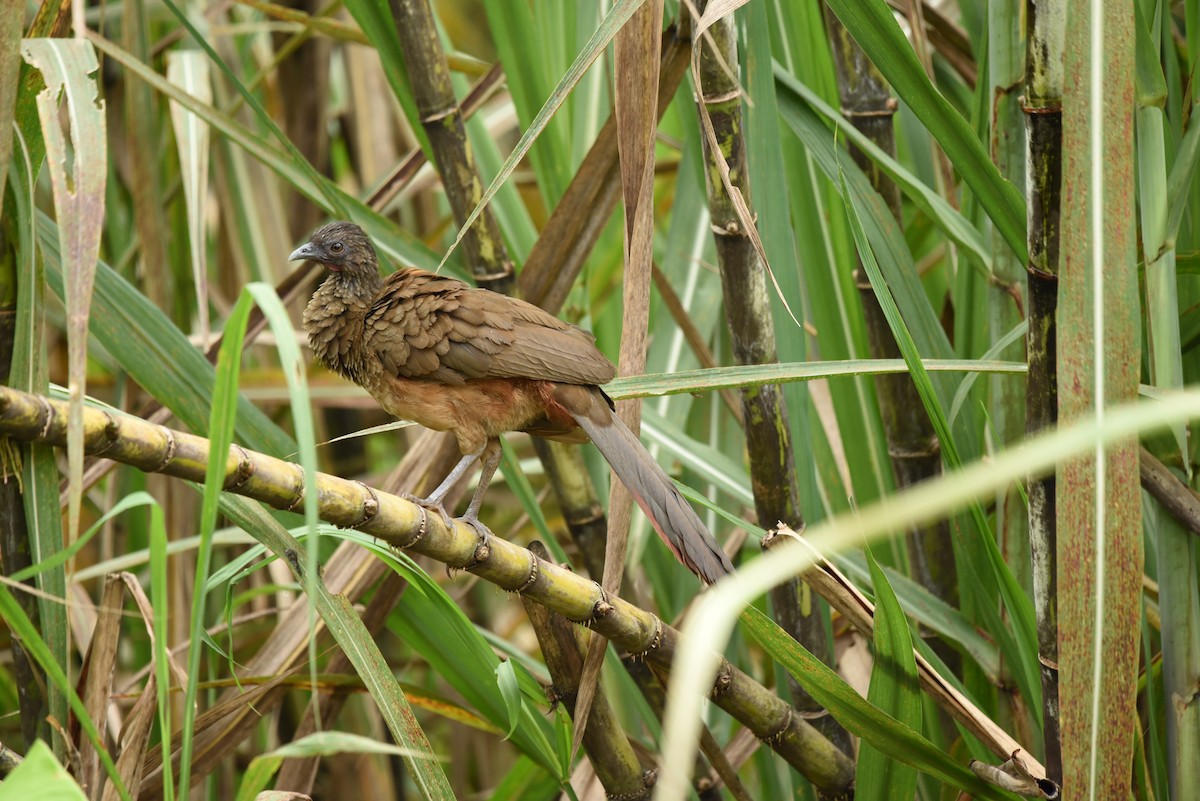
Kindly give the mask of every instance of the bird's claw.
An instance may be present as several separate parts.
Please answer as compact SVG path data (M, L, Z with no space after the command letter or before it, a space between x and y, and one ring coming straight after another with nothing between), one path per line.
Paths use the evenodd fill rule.
M457 521L463 523L472 528L476 531L481 541L485 540L489 537L494 536L493 532L484 524L479 520L478 516L469 513L457 519Z
M454 520L444 504L438 500L427 498L422 498L409 494L403 494L400 497L418 505L429 512L436 514L441 518L445 526L449 530L453 529Z
M457 520L474 529L477 534L477 544L471 566L486 560L490 554L490 546L489 539L494 536L493 532L484 524L480 521L477 515L470 512Z

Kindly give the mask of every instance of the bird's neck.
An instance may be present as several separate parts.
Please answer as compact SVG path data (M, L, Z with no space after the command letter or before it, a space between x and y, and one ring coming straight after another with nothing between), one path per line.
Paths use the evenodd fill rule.
M305 311L303 319L310 346L316 356L332 370L357 383L364 381L370 360L365 358L363 339L364 317L384 283L377 272L366 274L338 272L330 274L314 294Z

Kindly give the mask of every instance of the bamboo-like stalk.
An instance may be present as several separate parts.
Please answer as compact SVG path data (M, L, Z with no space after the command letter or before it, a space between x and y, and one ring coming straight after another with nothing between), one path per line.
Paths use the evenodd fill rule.
M1063 93L1062 256L1058 319L1062 324L1058 341L1059 409L1062 422L1102 413L1103 407L1135 401L1139 392L1141 335L1137 266L1134 146L1135 54L1134 10L1131 4L1107 0L1101 3L1070 4L1065 27L1063 71L1070 76ZM1060 463L1057 476L1057 540L1059 624L1060 706L1063 783L1073 798L1121 798L1129 794L1135 730L1140 726L1136 706L1141 639L1143 547L1138 442L1128 438L1090 456Z
M875 378L883 425L897 485L907 487L941 474L940 444L911 378L906 373ZM843 113L854 125L886 153L895 156L893 120L897 105L885 80L830 9L825 7L826 26L831 39ZM949 605L958 607L958 589L953 550L945 545L950 539L948 523L944 521L908 532L907 543L913 577ZM900 351L873 290L860 265L854 273L863 307L871 358L900 358ZM865 154L850 144L850 154L871 181L874 188L888 204L897 220L903 220L899 189ZM955 661L945 648L938 654Z
M592 700L583 739L584 748L608 797L635 800L648 798L654 782L655 772L643 770L634 751L601 688L597 688ZM553 682L551 702L562 702L573 719L584 662L582 646L577 639L577 630L566 619L522 595L523 606L537 636L544 660ZM547 562L551 559L544 546L536 542L531 544L530 551L539 559Z
M1058 414L1056 316L1058 297L1062 137L1062 31L1065 26L1066 3L1061 0L1028 1L1026 6L1028 35L1024 93L1027 139L1027 171L1028 311L1026 401L1026 433L1031 435L1056 424ZM1042 691L1043 733L1047 776L1060 783L1062 779L1060 735L1059 728L1056 479L1053 474L1028 481L1029 533Z
M534 449L545 466L547 479L558 501L571 537L582 553L582 561L589 575L599 578L603 573L607 527L607 516L599 502L579 449L569 445L539 438L532 438Z
M717 161L722 158L729 166L730 181L751 206L741 108L741 94L734 77L738 68L738 53L732 18L727 16L707 29L707 34L693 45L699 52L700 96L721 151L713 153L708 137L702 137L706 162L706 188L724 295L724 304L734 356L740 364L770 364L778 362L766 271L730 197L720 177ZM787 413L778 385L765 385L741 392L752 483L759 523L769 526L779 519L797 529L803 527Z
M391 0L391 6L416 106L433 152L433 157L455 219L461 225L478 204L483 194L483 187L466 133L462 115L454 91L446 58L428 0ZM484 209L470 231L463 238L463 248L477 285L500 292L511 292L515 282L512 262L508 256L497 220L489 209Z
M492 536L482 540L473 528L457 522L450 527L418 505L359 483L319 473L316 482L321 518L333 524L362 531L399 548L433 558L453 568L466 570L508 591L519 593L578 623L585 624L631 653L669 670L678 645L679 632L651 614L616 596L606 596L595 582L537 558L524 548ZM831 793L846 793L853 779L853 763L781 699L728 662L723 662L712 691L712 700L759 737L818 788ZM84 416L85 449L137 468L193 481L203 481L209 457L208 440L129 417L88 408ZM230 448L225 473L224 489L280 509L295 509L303 502L304 474L299 465L235 446ZM66 439L66 404L6 388L0 388L0 434L61 446Z
M666 690L658 681L651 666L631 655L626 654L621 657L621 661L627 672L632 678L657 719L664 720L666 704ZM693 788L702 801L720 801L724 798L717 783L713 781L713 773L701 752L697 752L693 774ZM711 733L704 727L702 737L711 737Z
M991 109L991 156L1002 176L1017 185L1023 184L1025 172L1025 142L1024 121L1020 101L1025 62L1024 28L1019 24L1023 0L995 0L987 5L989 44L988 48ZM987 290L989 342L997 342L1024 319L1024 297L1026 293L1026 266L1007 244L999 231L993 228L990 237L993 271ZM1006 560L1023 585L1028 587L1028 517L1022 496L1014 486L996 495L996 530ZM989 417L998 440L997 448L1005 448L1022 440L1025 432L1025 384L1022 376L994 376L989 379L990 389ZM1013 344L1004 355L1008 358L1021 358L1020 342Z
M739 85L736 80L739 58L732 14L711 25L692 46L698 56L699 101L702 105L701 125L710 120L720 152L714 152L709 136L701 136L706 163L706 188L733 354L740 364L770 364L778 362L772 307L765 268L721 177L720 158L728 165L730 183L741 193L748 207L752 207ZM781 388L775 384L743 389L740 394L756 514L760 525L769 527L781 522L799 531L804 527L788 413ZM819 604L797 577L770 590L774 618L784 630L825 663L834 663ZM796 682L789 680L792 698L799 710L816 714L823 708ZM819 719L823 731L849 752L850 739L840 724L828 717ZM706 3L697 4L702 14Z

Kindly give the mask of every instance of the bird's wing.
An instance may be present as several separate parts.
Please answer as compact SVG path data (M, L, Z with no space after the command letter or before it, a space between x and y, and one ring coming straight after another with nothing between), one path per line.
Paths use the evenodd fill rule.
M554 317L533 305L500 294L469 287L466 283L413 268L390 275L365 318L364 335L369 352L373 352L387 373L401 377L432 380L456 385L472 379L497 378L528 378L578 384L599 384L611 380L616 372L611 362L596 348L591 335Z

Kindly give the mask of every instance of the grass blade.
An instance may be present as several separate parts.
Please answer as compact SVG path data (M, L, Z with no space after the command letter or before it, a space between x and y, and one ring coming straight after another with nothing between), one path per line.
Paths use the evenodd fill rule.
M982 267L985 273L992 273L992 256L978 229L940 195L876 145L871 139L863 134L838 111L820 98L814 91L776 65L775 78L781 90L779 100L781 105L793 109L790 113L798 113L801 104L816 112L830 128L852 143L870 158L901 190L904 195L936 224L942 232L969 254L974 262Z
M243 292L226 322L225 333L218 357L207 436L213 444L208 464L200 518L200 543L197 549L194 588L204 587L208 580L212 554L212 536L215 529L221 493L224 486L236 418L242 345L252 304L250 295ZM192 763L192 742L195 735L196 698L203 638L194 635L189 643L187 663L187 681L183 711L179 783L179 796L186 797L189 793ZM204 632L204 593L196 591L193 595L189 631ZM163 759L164 767L170 763L171 759Z
M99 69L92 45L80 40L32 39L22 42L22 57L41 72L47 87L38 94L37 102L51 175L63 268L68 277L66 299L68 338L68 368L71 408L68 426L68 477L69 485L68 540L74 540L78 534L82 497L83 450L82 408L86 387L87 329L95 267L103 227L106 180L108 174L104 102L98 99L98 85L89 76ZM69 121L69 147L60 124L59 97L64 94Z
M742 613L741 621L748 632L800 683L853 734L888 754L896 761L928 773L939 780L981 799L1007 799L1006 795L977 779L971 771L925 738L917 731L861 697L830 669L792 640L761 612L751 606Z
M874 661L868 697L869 702L914 732L920 732L922 715L918 676L908 622L885 575L867 548L867 560L876 594L874 641ZM882 750L868 742L860 748L856 774L856 792L868 798L892 801L910 801L916 791L917 772L894 758L891 744Z
M1018 259L1023 262L1027 260L1025 228L1026 222L1024 203L1018 190L1001 176L969 124L934 87L887 4L881 0L829 0L828 4L895 90L936 139Z
M192 268L198 302L197 307L202 349L207 350L210 338L205 228L204 219L208 197L209 126L200 118L177 103L170 103L170 114L174 126L184 191ZM182 50L168 53L167 79L202 103L212 104L212 93L207 60L196 50Z
M48 386L45 335L45 281L43 260L38 258L34 220L37 214L34 203L33 145L20 135L13 137L19 145L11 170L15 180L10 184L16 221L9 230L15 234L15 253L9 274L16 290L16 316L8 381L13 387L34 392L45 392ZM28 542L13 543L13 562L23 549L29 563L38 564L63 552L62 516L59 501L59 477L54 450L33 443L22 450L21 480L24 532L13 530L14 538L25 536ZM39 577L36 586L44 594L26 605L27 613L35 618L60 666L69 664L68 627L65 605L59 600L66 597L65 569L58 567ZM44 681L44 676L30 675L26 680L45 687L45 701L36 700L32 691L22 705L24 732L51 741L57 754L66 758L65 739L48 724L47 715L63 721L68 715L67 696L56 684Z

